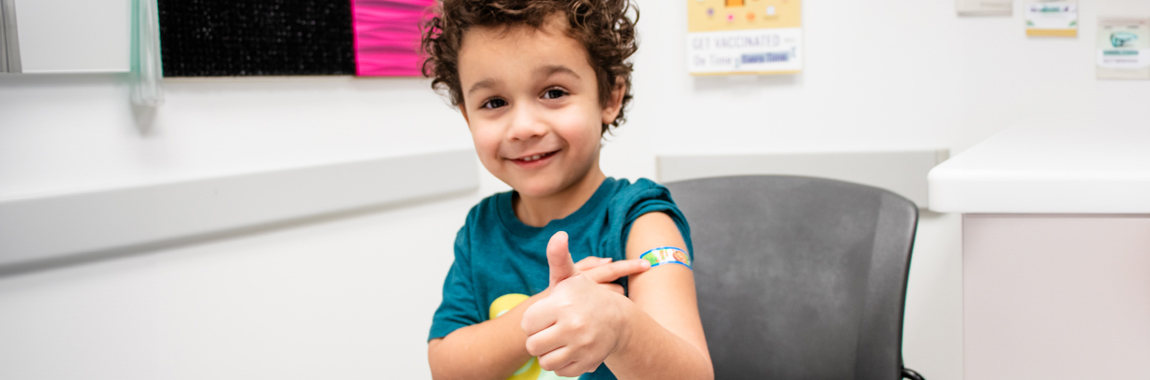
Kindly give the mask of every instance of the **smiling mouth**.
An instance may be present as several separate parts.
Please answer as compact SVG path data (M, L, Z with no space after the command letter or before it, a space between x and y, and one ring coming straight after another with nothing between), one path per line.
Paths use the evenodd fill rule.
M558 152L558 150L550 152L543 153L516 159L513 159L513 161L522 162L531 162L548 158L548 157L552 156Z

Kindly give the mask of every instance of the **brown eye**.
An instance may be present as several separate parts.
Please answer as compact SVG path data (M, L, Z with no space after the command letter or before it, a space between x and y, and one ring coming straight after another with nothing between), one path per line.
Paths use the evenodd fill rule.
M545 92L543 97L546 99L555 99L567 95L567 92L561 89L550 89Z
M481 108L495 109L501 107L508 105L506 101L502 99L492 99L482 105Z

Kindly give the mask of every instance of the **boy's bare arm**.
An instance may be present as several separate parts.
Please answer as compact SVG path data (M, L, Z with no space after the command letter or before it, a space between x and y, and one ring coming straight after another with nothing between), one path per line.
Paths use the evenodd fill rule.
M533 304L550 295L550 288L530 297L497 318L459 329L442 338L433 339L429 343L428 356L433 378L438 380L455 379L506 379L533 357L524 347L527 336L520 327L523 312ZM588 257L576 264L576 268L604 288L621 295L624 291L619 285L610 283L619 278L646 270L638 259L611 263L610 259Z
M519 327L523 312L529 306L548 294L546 290L527 299L497 318L455 330L445 337L429 341L428 355L433 379L439 380L462 379L505 379L509 377L532 357L525 348L526 335Z
M616 351L605 359L605 363L618 378L623 380L646 379L713 379L713 369L699 316L692 270L680 265L662 265L654 270L630 276L629 285L633 307L626 308L629 332ZM643 215L634 222L628 240L626 252L628 258L636 258L648 249L671 246L686 250L686 245L676 225L667 214L656 212Z

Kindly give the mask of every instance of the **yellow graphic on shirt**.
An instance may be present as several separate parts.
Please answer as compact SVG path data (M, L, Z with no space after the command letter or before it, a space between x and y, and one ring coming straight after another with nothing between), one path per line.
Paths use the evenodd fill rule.
M578 379L559 376L550 371L542 370L537 359L533 357L511 376L507 380L545 380ZM499 317L530 297L523 294L511 293L496 298L491 304L489 311L489 320Z

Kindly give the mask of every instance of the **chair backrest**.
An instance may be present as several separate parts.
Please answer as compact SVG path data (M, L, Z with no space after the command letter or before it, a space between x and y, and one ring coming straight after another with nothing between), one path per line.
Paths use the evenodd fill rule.
M699 179L665 184L677 204L689 221L695 254L694 266L700 312L717 379L900 379L901 368L901 333L906 284L918 213L912 201L886 190L837 180L791 176L742 176Z

